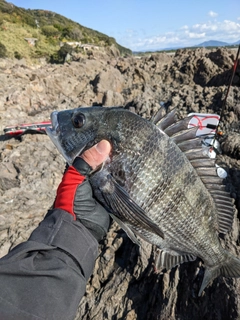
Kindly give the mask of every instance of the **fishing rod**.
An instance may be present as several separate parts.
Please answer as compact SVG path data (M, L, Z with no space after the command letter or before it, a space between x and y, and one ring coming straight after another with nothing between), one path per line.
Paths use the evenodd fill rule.
M39 133L46 134L46 128L52 126L51 121L42 121L40 122L19 124L11 126L5 127L4 130L3 129L5 135L15 137L20 136L27 133Z
M227 90L226 95L223 101L220 114L219 121L216 127L215 128L215 133L213 139L211 143L212 147L210 148L210 152L213 151L218 152L218 148L215 146L219 144L217 137L223 136L223 132L219 129L220 127L220 123L223 116L224 112L226 108L227 99L230 91L235 74L237 68L240 51L240 44L239 44L237 53L236 58L234 62L233 69L231 77Z
M239 44L237 53L236 58L234 62L232 74L228 87L225 98L224 98L221 110L220 116L220 120L216 129L216 133L215 136L215 138L219 131L220 133L219 128L219 124L223 116L224 112L226 108L227 99L229 94L236 71L238 63L239 56L240 52L240 44Z

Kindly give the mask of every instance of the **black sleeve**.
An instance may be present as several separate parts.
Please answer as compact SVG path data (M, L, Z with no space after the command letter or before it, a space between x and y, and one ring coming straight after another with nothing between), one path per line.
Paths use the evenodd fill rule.
M30 236L29 240L17 246L7 255L0 260L0 318L5 320L12 319L24 320L33 319L53 319L61 320L74 319L80 301L85 292L86 282L92 273L98 250L98 243L86 228L81 223L74 221L72 216L64 211L59 209L55 209L49 213L46 217Z

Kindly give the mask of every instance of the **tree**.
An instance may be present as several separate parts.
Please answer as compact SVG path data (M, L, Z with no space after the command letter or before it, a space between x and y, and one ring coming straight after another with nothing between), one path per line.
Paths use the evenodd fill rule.
M73 28L70 32L70 38L74 40L79 41L82 37L82 32L77 28Z
M5 58L7 55L7 50L5 46L5 45L0 42L0 58Z
M21 60L23 58L21 54L17 51L14 52L14 57L19 60Z
M45 25L47 26L43 26L41 29L42 33L48 37L52 37L60 35L59 34L58 28L57 30L53 25Z
M66 42L60 49L58 52L58 55L60 59L64 60L66 56L68 53L71 54L73 50L73 49L70 45L69 46Z
M55 54L51 56L50 62L53 63L64 63L65 61L65 57L66 59L67 54L71 54L73 50L73 49L70 45L69 46L66 42Z

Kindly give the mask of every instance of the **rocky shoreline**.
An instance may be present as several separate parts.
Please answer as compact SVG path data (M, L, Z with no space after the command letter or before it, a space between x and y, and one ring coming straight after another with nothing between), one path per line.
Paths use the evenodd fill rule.
M179 50L172 56L163 53L153 54L143 57L120 57L117 52L101 53L95 52L86 56L79 54L72 57L73 61L60 65L43 64L38 66L29 66L24 61L0 59L0 135L0 222L0 256L6 254L10 248L27 239L31 232L38 224L53 202L57 186L60 181L65 164L47 136L43 135L26 135L19 139L9 139L3 136L3 128L10 125L47 120L52 111L73 108L83 105L123 106L148 119L154 115L162 101L169 108L177 107L181 118L191 112L214 113L220 114L222 104L231 75L236 52L223 48L214 50L201 49L191 50ZM87 292L80 305L77 319L174 319L238 319L240 312L239 308L240 280L217 278L205 291L203 296L198 299L197 294L203 273L200 261L184 264L164 274L155 274L152 266L154 254L152 246L143 242L140 255L138 249L127 237L123 231L113 224L106 239L102 243L94 273L87 286ZM236 209L240 209L240 69L238 66L228 98L221 125L224 135L221 141L222 154L218 155L217 161L228 173L226 185L235 201ZM239 222L236 213L232 232L226 236L226 246L239 256Z

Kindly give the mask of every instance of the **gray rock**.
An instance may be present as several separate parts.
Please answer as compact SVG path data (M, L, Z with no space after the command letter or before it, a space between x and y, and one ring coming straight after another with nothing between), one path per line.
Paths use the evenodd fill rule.
M0 189L4 191L5 191L12 188L18 187L20 183L18 179L17 178L18 174L12 163L0 163L0 170L1 174L0 179Z
M109 107L112 106L123 106L124 102L124 99L122 95L118 92L113 92L112 90L108 90L105 92L104 93L102 102L103 106Z
M122 75L119 71L119 70L110 66L108 69L106 69L98 74L93 81L94 91L99 97L102 97L107 90L111 90L114 92L118 92L118 93L122 92L124 85L124 79Z
M160 102L165 102L166 108L177 107L181 118L192 112L220 113L234 58L235 52L224 48L212 51L203 48L194 50L178 50L174 57L163 53L139 57L120 58L117 52L104 53L95 51L89 56L80 53L74 61L61 65L51 65L44 63L38 66L28 66L24 63L18 64L11 60L0 59L0 130L9 125L47 120L53 110L61 110L85 105L102 104L106 106L123 105L130 110L150 120L158 110ZM77 319L152 319L165 319L178 320L199 319L220 320L227 319L238 320L240 313L238 299L240 292L240 279L217 278L206 289L202 297L196 297L203 277L203 268L200 260L190 263L186 263L169 271L156 274L153 267L155 251L152 246L143 241L140 249L134 245L117 225L113 223L106 238L102 241L94 272L87 285L87 291L80 304ZM8 250L20 242L26 240L44 216L54 200L57 187L60 182L66 164L46 135L24 135L20 140L0 138L0 256L6 254ZM230 91L221 125L224 135L221 144L223 154L218 155L217 162L229 172L226 184L234 199L237 209L240 210L240 139L240 113L239 108L240 90L239 83L236 79ZM232 231L225 239L227 246L239 255L238 233L239 229L238 220L236 214Z

